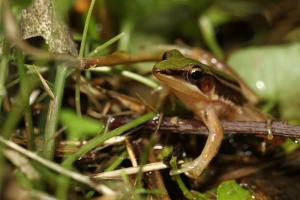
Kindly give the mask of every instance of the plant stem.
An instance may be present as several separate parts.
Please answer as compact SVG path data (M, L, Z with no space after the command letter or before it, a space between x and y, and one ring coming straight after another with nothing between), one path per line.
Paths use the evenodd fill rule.
M122 31L121 33L112 38L106 42L95 48L88 56L91 57L97 56L99 53L100 52L104 49L111 45L115 42L117 41L125 35L124 31L123 33Z
M6 95L5 83L7 75L8 68L8 60L7 49L7 45L5 41L4 39L2 46L3 46L3 51L0 63L0 113L2 108L2 103L3 99Z
M1 114L3 98L6 96L6 92L5 83L7 75L8 58L7 51L7 45L5 40L4 39L2 46L3 46L3 50L1 59L0 64L0 114ZM3 169L1 170L0 171L0 196L2 196L2 186L5 170L4 172L5 166L3 151L3 147L4 146L0 145L0 169ZM2 2L0 2L1 7L0 8L1 12L2 10ZM1 19L0 24L2 21L2 15L0 15Z
M31 109L29 105L29 98L25 105L25 111L24 115L25 119L26 134L27 140L27 148L31 150L34 149L34 138L33 125L32 118ZM28 80L27 80L25 68L24 63L24 58L22 52L18 51L17 52L17 62L18 72L20 80L20 90L25 96L28 92L27 90L28 88Z
M38 79L36 77L32 77L27 79L28 82L26 90L25 89L26 93L25 93L20 90L16 98L16 102L14 103L10 112L4 123L3 128L2 126L1 133L2 137L6 138L6 139L10 137L14 129L18 123L21 117L24 110L28 104L29 99L29 95L30 93L38 83Z
M120 51L127 51L129 47L131 32L133 28L134 24L133 26L133 20L129 18L126 18L122 23L121 31L126 34L123 36L125 37L120 38L118 49Z
M26 93L25 93L20 90L16 98L16 101L12 107L12 108L2 127L0 132L2 137L6 139L8 139L17 125L21 117L24 110L28 104L29 95L33 88L37 85L38 81L36 78L33 78L29 79L27 86ZM0 148L0 190L2 187L2 183L5 171L5 164L3 156L3 146L1 143Z
M77 115L80 117L82 116L81 111L81 107L80 92L80 78L81 74L80 70L76 70L75 75L76 79L75 92L75 106Z
M107 168L105 171L106 172L111 171L117 168L127 156L127 152L125 150L122 154L121 152L121 155L118 155L114 160Z
M159 87L159 84L157 83L153 80L147 77L141 75L137 73L132 72L127 70L123 70L119 73L123 76L141 83L151 88L155 89ZM115 71L110 67L95 67L97 68L92 68L85 70L88 71L104 73L112 73Z
M91 17L92 12L95 4L95 0L92 0L90 4L90 6L86 17L85 24L84 28L83 33L81 44L80 46L79 57L83 57L84 55L84 53L86 45L86 41L88 30L89 25Z
M63 94L65 84L65 80L67 76L69 70L67 65L66 64L62 64L57 67L56 76L54 86L54 92L55 98L50 100L45 128L44 142L43 157L50 160L53 160L55 149L55 136L57 125L58 119L58 115L60 110Z
M155 82L155 81L151 79L136 73L126 70L122 70L121 72L121 76L122 74L123 76L131 79L141 83L149 87L154 89L159 87L159 84Z
M194 197L190 191L188 189L182 180L180 176L180 175L176 174L178 175L174 175L175 181L176 179L177 184L184 195L187 199L193 199ZM172 170L176 170L178 169L176 163L176 159L177 161L176 157L172 157L172 160L171 158L170 163Z
M90 5L85 22L82 39L80 47L79 56L81 59L84 55L84 51L85 53L87 35L90 22L92 12L95 4L95 0L92 0L90 4ZM80 94L80 70L76 71L76 77L75 94L75 104L77 115L81 117L81 111Z
M67 199L68 189L69 189L70 179L67 177L60 176L59 178L58 176L58 184L56 190L56 198L60 200L64 200ZM71 170L67 168L66 168L64 169Z
M216 41L215 33L213 29L213 26L209 18L205 16L201 16L199 19L198 23L203 36L205 41L207 45L210 49L218 58L222 59L224 56L222 50L218 44L217 39Z

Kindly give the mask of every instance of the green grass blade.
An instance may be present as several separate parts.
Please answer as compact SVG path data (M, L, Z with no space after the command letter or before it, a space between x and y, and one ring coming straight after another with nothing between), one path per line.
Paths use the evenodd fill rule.
M176 180L178 186L182 192L184 196L188 199L207 200L205 199L208 199L205 195L198 192L195 193L195 194L190 191L186 186L181 178L179 174L175 175L174 174L175 182ZM172 170L177 170L176 157L172 157L172 160L171 158L170 163Z
M58 120L58 115L60 110L65 84L65 80L68 73L69 67L64 64L61 65L57 67L56 77L54 85L54 91L55 99L50 101L48 111L47 119L45 129L44 142L43 157L49 159L49 160L53 160L55 148L55 136Z
M120 72L122 76L123 76L141 83L151 88L155 89L159 87L160 85L151 79L136 73L127 70L123 70ZM90 71L104 73L112 73L113 71L111 67L109 67L103 66L105 67L101 67L91 68L87 70Z
M101 45L95 48L88 56L90 57L97 56L99 53L100 52L104 49L111 45L117 41L125 35L126 34L122 32L122 33L119 34L109 40Z
M28 149L32 150L33 148L34 150L34 134L32 118L32 113L31 109L29 105L29 98L25 106L25 114L24 112L25 118L26 136L28 138L27 145ZM25 67L24 63L24 59L23 55L19 50L17 53L17 62L18 72L20 79L20 91L24 93L25 96L28 92L27 93L28 86L28 82Z
M127 156L127 152L125 150L122 154L117 156L113 162L109 165L105 171L111 171L117 168Z
M123 76L139 82L149 87L154 89L160 86L158 85L160 84L158 84L154 81L149 78L145 78L147 77L141 75L127 70L123 70L121 73Z
M205 16L203 16L199 18L198 24L202 33L204 40L210 49L218 58L222 59L224 56L223 52L218 43L216 39L214 29L213 31L213 26L209 18Z
M2 54L0 64L0 112L1 114L3 98L6 96L6 92L5 83L7 77L8 65L8 57L7 53L8 53L7 47L7 43L4 41L3 40L2 47Z
M96 0L92 0L90 4L90 5L87 15L85 22L83 33L81 44L80 46L79 57L83 57L84 55L84 51L85 51L87 35L90 22L91 16L95 3Z
M92 0L90 4L90 5L85 22L82 39L80 47L79 56L79 57L83 57L85 52L87 35L89 26L92 13L95 3L96 0ZM78 116L81 116L81 111L80 94L80 71L77 71L76 73L76 77L75 94L75 105Z
M128 123L109 132L104 134L102 134L90 140L84 145L76 152L68 157L62 164L63 166L67 167L72 165L74 161L75 161L82 156L97 146L101 144L108 139L113 138L111 137L117 136L141 124L142 124L151 119L155 116L155 113L150 112L150 113L144 115Z

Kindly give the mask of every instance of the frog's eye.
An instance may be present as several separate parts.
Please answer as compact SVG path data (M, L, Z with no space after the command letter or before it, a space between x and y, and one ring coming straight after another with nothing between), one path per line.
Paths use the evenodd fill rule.
M166 60L172 56L172 52L170 51L168 51L164 53L162 57L162 60Z
M181 52L175 49L172 50L168 51L167 51L163 54L162 59L165 60L171 57L182 57L184 56L180 53Z
M203 73L204 72L200 69L202 68L197 67L194 67L189 71L188 76L188 80L193 81L193 82L198 80L202 77Z
M168 57L168 52L165 52L162 56L162 60L166 60L169 56Z

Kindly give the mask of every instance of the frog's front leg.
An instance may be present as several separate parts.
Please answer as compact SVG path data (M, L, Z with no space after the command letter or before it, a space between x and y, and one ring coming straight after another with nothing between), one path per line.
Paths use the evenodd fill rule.
M205 144L204 148L201 153L196 159L191 162L182 165L182 168L174 171L171 171L171 174L175 174L184 173L190 177L193 178L197 178L209 164L213 158L214 158L218 151L221 145L223 139L223 135L224 135L222 126L216 112L212 106L208 106L205 110L202 110L195 114L203 120L209 131L208 137Z

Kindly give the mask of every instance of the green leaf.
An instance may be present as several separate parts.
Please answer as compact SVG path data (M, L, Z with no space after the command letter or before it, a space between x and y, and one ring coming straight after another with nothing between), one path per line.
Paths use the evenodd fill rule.
M231 181L226 181L220 184L217 189L217 200L250 200L251 198L251 193L247 190L243 188L233 180L229 180Z
M252 47L239 50L230 55L227 63L234 68L252 89L262 98L270 101L279 103L280 108L281 117L287 119L300 119L300 112L298 112L298 108L300 108L300 90L296 86L300 77L300 70L299 66L300 60L300 43L290 43L290 44L259 47Z
M60 119L61 123L65 125L67 128L66 130L70 139L79 139L84 136L94 136L98 134L102 129L103 131L104 125L100 121L87 117L78 117L76 113L71 110L65 109L61 111L60 115Z
M281 145L281 146L285 153L288 154L289 154L300 148L300 145L299 140L293 140L289 138Z

